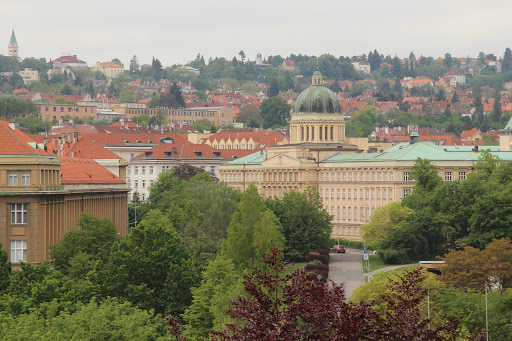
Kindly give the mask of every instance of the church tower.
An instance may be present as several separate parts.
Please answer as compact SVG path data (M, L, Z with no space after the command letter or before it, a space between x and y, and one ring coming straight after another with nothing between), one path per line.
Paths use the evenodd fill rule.
M10 40L8 47L8 55L11 57L18 57L18 43L17 43L14 31L13 29L12 32Z

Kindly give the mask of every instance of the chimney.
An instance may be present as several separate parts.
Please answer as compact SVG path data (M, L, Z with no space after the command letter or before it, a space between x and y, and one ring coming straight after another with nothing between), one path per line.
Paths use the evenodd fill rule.
M52 137L53 142L52 140L54 146L55 145L58 143L58 137L56 136L52 136Z
M385 127L385 133L388 134L389 134L389 127Z
M47 145L49 141L49 139L47 135L44 139L44 144Z
M412 132L410 135L410 144L413 144L419 141L419 134L416 132Z
M124 119L121 118L119 121L120 121L120 125L123 126L124 126Z
M78 132L73 132L73 144L76 144L78 142L78 138L79 134Z
M72 133L68 133L67 136L67 141L68 143L72 143L73 141L73 135Z
M16 130L15 123L9 123L9 128L14 131Z

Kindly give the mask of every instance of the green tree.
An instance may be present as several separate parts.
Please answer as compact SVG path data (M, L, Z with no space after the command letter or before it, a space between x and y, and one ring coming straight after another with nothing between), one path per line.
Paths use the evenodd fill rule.
M454 65L454 61L451 55L452 54L446 53L443 60L443 65L447 67L448 68L452 67Z
M374 131L376 126L380 126L383 121L382 114L381 116L380 111L376 106L369 105L360 110L354 115L350 119L347 125L347 136L352 137L367 137Z
M370 221L362 226L364 240L367 244L369 248L379 249L382 241L391 233L395 230L402 227L410 216L412 215L414 211L407 207L402 206L400 203L392 202L390 204L377 208L371 217Z
M118 233L114 224L107 218L99 218L88 212L83 212L77 221L78 229L74 229L64 234L60 243L50 246L50 257L52 258L55 268L63 273L79 277L85 276L92 268L97 261L104 261L108 258L111 246L119 239Z
M167 322L164 317L157 315L150 311L144 311L134 308L127 302L120 302L116 299L109 299L100 303L95 301L79 306L77 310L64 312L57 315L56 311L58 304L54 302L48 303L48 314L38 310L34 310L29 313L15 317L7 314L0 314L0 339L5 340L18 340L25 335L27 339L38 340L69 340L76 339L99 340L125 340L129 339L140 340L173 340L174 338L168 334Z
M282 226L282 229L285 240L285 254L288 259L295 260L304 260L307 250L312 249L323 249L329 247L329 240L331 229L331 221L332 217L324 208L317 190L311 187L302 192L292 191L285 193L282 199L274 198L270 198L266 200L266 204L274 213L278 218Z
M186 323L184 330L184 335L188 338L194 340L208 339L210 329L221 328L227 317L226 312L230 307L230 301L235 298L235 293L240 293L244 290L241 286L241 277L231 259L221 253L212 261L208 265L203 274L200 286L192 289L193 301L184 314L183 318Z
M249 268L250 266L262 264L262 251L268 252L275 247L279 248L284 245L284 239L280 231L279 221L272 212L266 206L255 185L250 185L242 195L240 203L232 218L227 230L227 237L223 249L228 257L232 259L237 269L242 270Z
M163 214L156 210L150 210L139 225L132 228L127 236L114 244L107 261L99 267L94 278L104 296L119 297L125 298L142 309L153 309L158 313L171 313L177 315L181 314L190 305L192 297L190 291L197 278L187 251L178 233Z
M132 75L133 74L139 71L140 67L139 63L137 58L135 54L130 61L129 67L129 71Z
M44 122L38 116L34 114L31 114L24 117L20 116L13 118L12 121L18 124L23 127L28 128L32 134L37 134L43 132L48 128Z
M183 98L182 94L181 89L176 83L173 83L170 90L171 95L173 95L179 107L183 107L182 108L186 106L185 101Z
M270 98L275 97L279 95L279 85L277 79L278 78L273 78L273 79L268 89L267 95L269 99Z
M501 97L501 92L498 87L495 91L492 118L493 122L499 123L503 113L502 114Z
M263 118L264 124L263 123L264 128L271 128L286 127L290 118L290 114L291 108L289 104L285 100L280 97L272 97L264 100L260 108L261 117Z
M503 59L502 64L502 72L512 71L512 52L510 48L506 48Z
M119 99L121 103L133 103L137 102L135 98L135 92L132 90L124 89L121 93Z
M241 107L240 112L237 116L236 120L240 123L243 123L245 126L253 128L259 128L263 127L263 119L257 106L252 104L248 104Z
M11 278L11 272L12 266L9 260L9 259L8 255L6 251L2 249L2 245L0 242L0 295L4 292L9 285Z

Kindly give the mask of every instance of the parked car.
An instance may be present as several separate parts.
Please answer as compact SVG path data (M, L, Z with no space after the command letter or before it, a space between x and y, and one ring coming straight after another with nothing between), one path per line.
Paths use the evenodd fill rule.
M345 249L343 245L336 245L332 247L331 250L334 253L345 253Z

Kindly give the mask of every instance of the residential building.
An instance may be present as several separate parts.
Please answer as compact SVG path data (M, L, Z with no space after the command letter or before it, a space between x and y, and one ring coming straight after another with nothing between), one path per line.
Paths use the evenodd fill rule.
M456 70L452 70L447 72L441 77L451 77L455 78L456 82L461 84L465 83L465 74Z
M33 81L39 81L39 73L37 70L33 70L30 68L26 68L22 71L19 71L18 74L22 77L25 84L27 84Z
M353 65L355 70L358 71L362 72L366 74L371 74L371 71L370 64L366 62L353 62L352 65Z
M205 120L209 121L216 126L224 126L233 124L233 109L229 107L224 106L222 107L201 107L187 108L167 109L167 114L171 123L178 123L182 122L190 125L199 120ZM116 108L117 111L126 115L126 118L130 118L134 116L147 115L151 117L156 115L159 109L159 108L120 108Z
M51 64L53 68L58 68L62 70L63 70L67 68L83 68L87 67L87 63L79 59L78 59L76 55L73 55L69 56L62 56L50 61L49 63Z
M5 120L0 120L0 213L0 241L9 254L10 260L16 267L20 261L38 263L48 258L49 246L60 241L64 233L77 226L76 221L82 212L88 211L99 217L106 217L112 220L121 236L125 236L128 231L127 196L128 191L125 181L110 172L93 160L61 157L45 151L44 144L39 144Z
M49 103L36 103L40 108L40 116L43 121L62 120L65 116L77 117L82 119L86 117L91 119L96 120L96 109L97 109L96 105L63 104Z
M107 78L115 78L122 74L124 71L124 67L114 62L101 62L97 61L95 66L91 68L95 71L99 71L104 74Z

